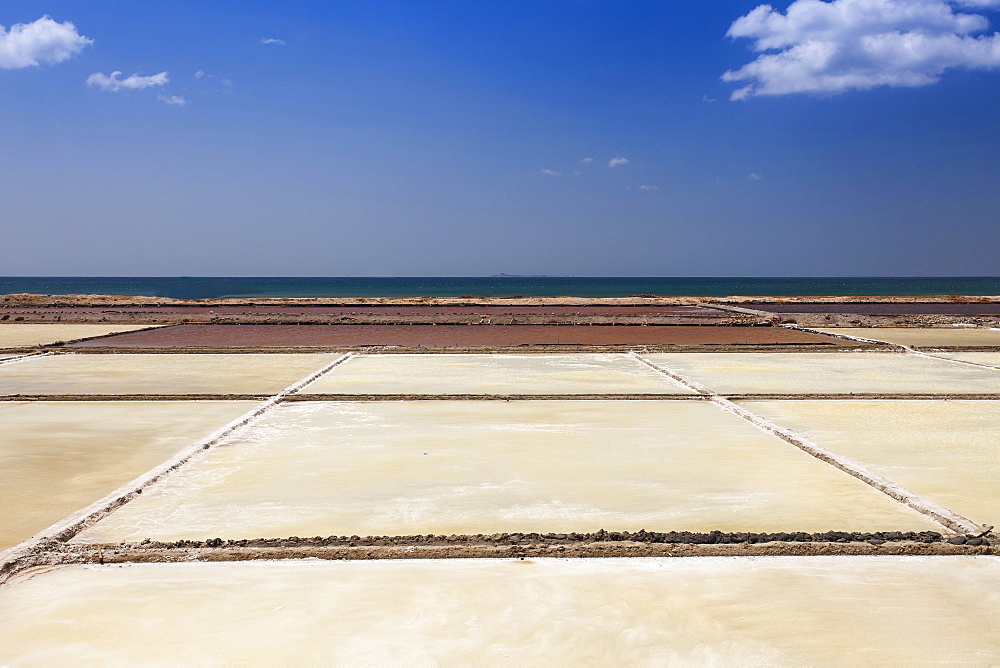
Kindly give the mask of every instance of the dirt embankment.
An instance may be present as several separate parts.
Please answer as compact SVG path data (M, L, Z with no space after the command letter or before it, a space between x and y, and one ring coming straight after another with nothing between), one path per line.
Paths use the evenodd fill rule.
M303 538L236 540L212 539L201 541L151 542L89 545L47 540L0 566L0 585L34 569L71 564L161 563L200 561L242 561L266 559L298 559L313 558L333 560L493 558L524 559L547 557L578 558L611 557L790 556L882 555L997 555L997 538L994 534L946 536L936 532L881 532L867 533L830 531L821 533L791 532L768 533L601 531L590 533L507 533L486 535L342 536Z
M538 297L505 298L485 297L433 298L254 298L195 300L105 295L47 295L15 294L0 296L0 322L160 324L206 323L221 324L482 324L505 325L753 325L795 323L806 326L949 326L958 322L987 326L1000 326L1000 296L901 297L867 296L787 297L642 297L614 298Z

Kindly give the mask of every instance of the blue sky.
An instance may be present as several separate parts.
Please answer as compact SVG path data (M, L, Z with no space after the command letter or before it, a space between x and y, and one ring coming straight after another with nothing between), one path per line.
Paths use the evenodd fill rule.
M735 0L467 2L46 2L7 0L0 8L0 236L4 241L0 275L429 275L550 274L588 276L997 275L1000 241L1000 37L1000 0L782 0L769 10Z

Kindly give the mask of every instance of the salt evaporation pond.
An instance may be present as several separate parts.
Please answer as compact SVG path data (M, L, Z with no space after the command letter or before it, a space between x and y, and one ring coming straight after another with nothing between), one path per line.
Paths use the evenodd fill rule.
M330 354L282 354L260 355L228 354L60 354L17 363L0 365L0 394L56 395L63 394L231 394L274 393L317 370L338 357Z
M955 352L953 353L939 353L941 357L958 360L993 366L1000 368L1000 352Z
M714 354L710 353L648 354L643 357L675 370L719 393L758 393L765 394L828 393L832 394L873 393L989 394L1000 393L1000 375L990 369L965 366L944 360L932 359L901 352L850 352L846 353L748 353Z
M469 534L503 532L587 532L601 529L723 531L934 530L941 528L908 507L705 401L457 401L302 403L279 406L249 430L242 431L78 536L77 541L96 543L121 541L347 535Z
M618 354L536 355L440 355L370 355L354 357L306 388L305 393L404 394L547 394L628 393L683 394L691 392L668 377L627 355Z
M103 336L110 334L134 331L151 327L150 325L111 325L89 324L0 324L0 348L31 346L73 341L85 338Z
M800 401L746 402L748 408L804 435L826 448L856 460L913 491L981 524L1000 526L1000 489L996 486L1000 475L1000 401L842 401Z
M966 327L953 327L951 328L819 328L815 331L877 340L900 345L923 347L950 346L1000 346L1000 329L989 329Z
M16 544L108 494L127 482L168 459L178 451L215 431L254 406L253 402L1 402L0 411L0 509L0 550Z
M325 561L274 561L70 566L35 574L0 590L0 640L4 661L12 666L119 665L526 665L910 666L935 664L987 666L1000 664L1000 561L993 557L772 557L762 558Z

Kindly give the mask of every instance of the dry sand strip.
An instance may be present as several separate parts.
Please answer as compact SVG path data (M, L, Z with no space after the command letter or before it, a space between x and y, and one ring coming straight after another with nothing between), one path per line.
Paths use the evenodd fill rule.
M44 530L21 544L0 552L0 585L12 575L34 565L37 559L55 544L67 541L83 530L143 493L143 490L191 462L197 455L215 447L229 435L253 422L282 402L289 396L301 390L334 368L351 358L352 354L348 353L294 383L242 416L200 441L186 448L166 462L121 487L98 501Z
M972 534L986 533L993 527L984 527L930 500L919 496L885 477L877 474L858 463L843 457L824 448L800 435L796 434L737 404L673 370L649 361L637 353L633 353L634 357L697 392L708 397L721 408L745 420L761 430L774 435L812 456L833 466L856 478L932 519L946 528L959 534Z

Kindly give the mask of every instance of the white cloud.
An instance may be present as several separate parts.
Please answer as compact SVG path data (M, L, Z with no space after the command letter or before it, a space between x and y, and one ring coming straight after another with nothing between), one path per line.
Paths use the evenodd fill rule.
M653 185L642 185L638 186L638 191L655 191L659 190L659 186Z
M759 181L763 180L763 178L760 174L753 172L755 173L751 173L746 177L750 180L755 181Z
M731 99L740 100L755 96L799 93L836 94L851 90L866 90L878 87L913 87L936 83L946 70L956 68L990 69L1000 67L1000 33L982 34L989 29L989 22L984 15L961 11L962 8L999 8L1000 0L794 0L783 13L769 5L761 5L732 23L727 36L753 40L752 49L760 54L753 62L721 76L724 81L746 83L732 94Z
M556 171L546 168L540 169L540 173L545 175L552 176L560 176L560 173Z
M72 22L57 23L47 15L31 23L12 25L9 31L0 24L0 69L17 69L36 66L42 63L53 64L62 62L81 52L84 47L93 43L91 39L80 35Z
M171 105L183 106L187 104L187 101L184 97L175 95L158 95L157 100L165 103Z
M625 165L629 162L627 158L620 156L611 159L608 164L609 167L613 168Z
M194 78L199 79L203 78L205 76L205 72L202 70L198 70L198 71L194 73Z
M169 82L168 73L164 71L154 75L144 76L137 74L121 79L122 71L115 71L108 75L97 73L91 74L86 81L87 85L96 86L107 91L117 91L123 89L137 90L157 86L161 86Z
M587 164L591 163L595 160L594 159L590 157L586 157L579 161L583 164Z
M285 45L286 43L285 41L277 38L262 38L260 41L261 44L270 45Z
M703 95L703 102L708 103L713 103L719 101L715 98L710 97L706 94L707 95Z

